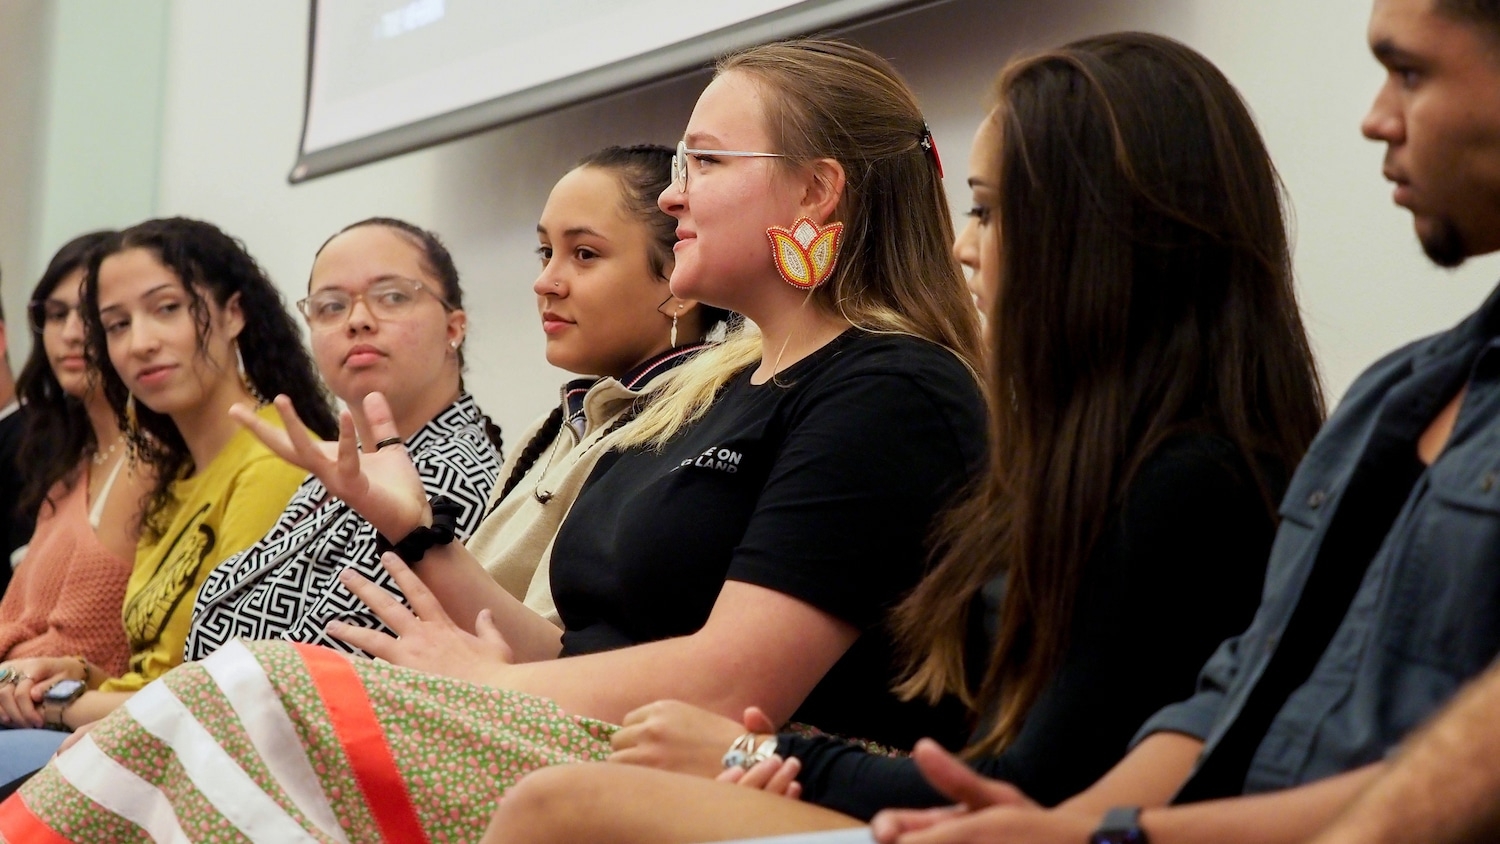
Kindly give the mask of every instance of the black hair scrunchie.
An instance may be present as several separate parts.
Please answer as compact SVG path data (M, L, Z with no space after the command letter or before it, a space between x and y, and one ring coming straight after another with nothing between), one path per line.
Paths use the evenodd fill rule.
M433 525L417 527L398 543L392 543L383 535L377 533L376 551L378 555L392 550L409 565L422 559L433 546L450 544L455 537L458 518L463 513L463 506L457 502L439 494L430 500Z

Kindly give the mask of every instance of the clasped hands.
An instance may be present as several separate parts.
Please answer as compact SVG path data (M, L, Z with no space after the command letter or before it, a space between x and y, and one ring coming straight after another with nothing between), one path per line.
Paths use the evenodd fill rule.
M87 680L87 670L78 658L44 658L9 659L0 666L0 673L10 672L0 684L0 726L12 728L41 728L45 723L39 707L45 692L58 682L67 679Z
M931 740L923 740L916 746L912 758L927 781L957 805L926 810L887 810L872 821L872 833L880 844L959 844L963 842L1051 842L1079 844L1087 840L1098 819L1060 810L1044 810L1010 784L985 778ZM747 708L741 723L679 701L659 701L631 711L611 740L614 751L609 762L635 764L716 779L796 799L801 797L800 760L775 756L747 770L722 767L721 757L733 741L743 733L769 734L777 729L759 708Z

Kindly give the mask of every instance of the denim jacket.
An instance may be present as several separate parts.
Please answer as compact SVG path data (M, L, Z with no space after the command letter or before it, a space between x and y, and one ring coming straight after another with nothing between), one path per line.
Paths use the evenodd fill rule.
M1253 756L1244 787L1246 794L1280 789L1325 778L1381 759L1470 679L1483 671L1500 651L1500 335L1500 289L1495 290L1480 310L1451 330L1414 343L1384 358L1360 376L1311 446L1292 479L1280 509L1282 521L1271 552L1261 604L1247 631L1223 643L1202 669L1195 697L1160 710L1138 731L1136 743L1158 730L1184 733L1204 740L1203 764L1240 713L1271 658L1298 602L1352 470L1364 452L1383 408L1469 364L1468 391L1446 449L1419 478L1366 571L1348 611L1308 680L1287 698Z

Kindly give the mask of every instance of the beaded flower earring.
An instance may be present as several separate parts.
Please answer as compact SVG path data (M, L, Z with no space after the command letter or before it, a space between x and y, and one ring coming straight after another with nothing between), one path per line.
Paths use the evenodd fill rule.
M820 228L808 218L804 217L797 220L791 228L769 227L767 232L773 253L773 259L780 276L791 285L802 290L812 290L828 279L836 266L843 228L842 222L834 222Z

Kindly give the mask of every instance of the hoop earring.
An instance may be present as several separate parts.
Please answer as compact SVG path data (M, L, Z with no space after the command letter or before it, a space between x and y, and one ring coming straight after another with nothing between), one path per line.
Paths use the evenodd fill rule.
M267 403L264 397L255 386L246 369L240 348L236 339L234 346L237 364L237 372L244 389L260 406Z

